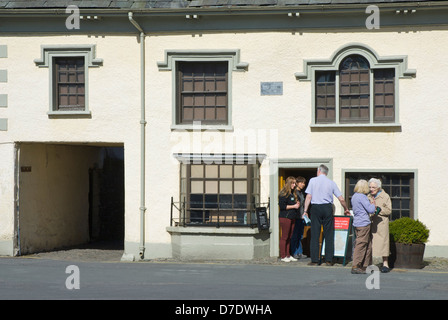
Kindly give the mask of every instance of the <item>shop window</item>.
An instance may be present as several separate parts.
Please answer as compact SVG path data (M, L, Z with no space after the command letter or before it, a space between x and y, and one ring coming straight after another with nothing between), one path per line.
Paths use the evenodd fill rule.
M186 225L213 225L248 226L256 224L255 208L260 205L260 187L259 164L238 163L208 164L202 163L196 164L186 164L182 163L180 167L180 198L182 205L185 209L184 215L181 219L180 223Z

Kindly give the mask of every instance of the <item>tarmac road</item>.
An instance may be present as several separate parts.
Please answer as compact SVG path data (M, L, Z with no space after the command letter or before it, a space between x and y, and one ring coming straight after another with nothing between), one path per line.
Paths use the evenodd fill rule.
M431 300L448 299L448 270L393 270L389 274L374 273L370 275L351 275L349 266L336 265L332 267L322 266L308 266L304 263L276 263L204 262L200 263L168 261L128 262L110 261L86 261L89 259L56 259L35 255L31 257L0 257L0 299L5 300L29 299L34 300L61 299L113 299L176 300L175 305L182 305L182 301L204 300L209 301L230 301L254 300L266 302L273 301L336 299L347 300L415 300ZM368 279L370 284L365 284Z

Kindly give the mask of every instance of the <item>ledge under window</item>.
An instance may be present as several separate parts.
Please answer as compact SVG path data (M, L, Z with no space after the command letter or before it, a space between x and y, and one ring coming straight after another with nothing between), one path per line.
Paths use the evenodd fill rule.
M355 124L357 123L351 123L337 124L334 123L330 124L310 124L311 131L372 131L382 131L380 132L389 131L400 132L403 126L399 123L364 123L366 124L361 123Z
M172 123L171 128L172 131L176 130L197 131L203 131L207 130L212 131L233 131L234 129L235 128L231 125L225 124L219 125L221 124L210 125L200 124L202 125L190 124L173 124Z
M51 111L47 112L49 118L91 118L91 112L87 110L88 111Z

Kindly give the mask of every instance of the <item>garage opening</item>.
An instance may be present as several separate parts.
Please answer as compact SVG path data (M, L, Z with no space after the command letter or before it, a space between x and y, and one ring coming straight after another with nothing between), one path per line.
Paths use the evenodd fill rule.
M91 145L28 143L18 144L16 191L17 196L16 217L16 247L19 255L56 250L63 248L85 247L86 244L99 245L112 249L122 249L124 245L124 151L123 145Z

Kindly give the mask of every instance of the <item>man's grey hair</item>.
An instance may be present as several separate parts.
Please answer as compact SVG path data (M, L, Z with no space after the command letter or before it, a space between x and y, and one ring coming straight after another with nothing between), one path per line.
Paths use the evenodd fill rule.
M319 171L324 174L327 175L329 171L328 167L322 164L318 167L318 169Z
M382 187L382 185L381 180L375 178L371 178L369 181L369 186L372 183L376 184L376 185L380 190Z

